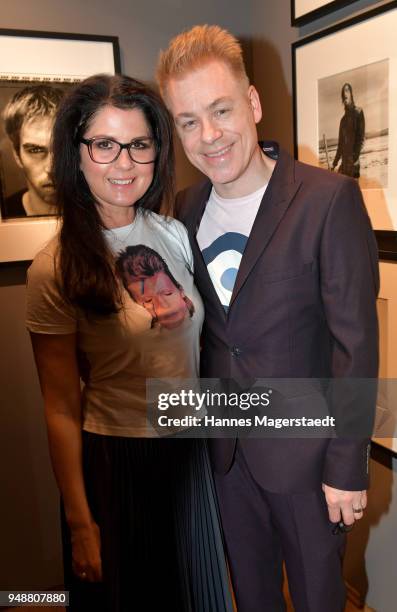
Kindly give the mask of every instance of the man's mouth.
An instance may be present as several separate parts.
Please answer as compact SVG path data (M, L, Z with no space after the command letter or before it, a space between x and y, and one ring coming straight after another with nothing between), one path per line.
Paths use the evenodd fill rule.
M217 151L203 154L205 157L214 158L216 159L217 158L225 156L231 149L233 145L229 145L229 146L223 148Z
M134 180L133 178L127 179L112 179L110 178L108 179L111 184L118 185L128 185L132 184Z

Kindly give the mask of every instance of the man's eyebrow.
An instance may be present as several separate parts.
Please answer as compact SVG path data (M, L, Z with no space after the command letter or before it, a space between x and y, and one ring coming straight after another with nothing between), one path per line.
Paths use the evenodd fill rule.
M224 96L219 98L218 98L209 105L208 108L210 110L214 110L212 109L220 104L226 103L230 103L231 100L230 97Z
M194 112L189 112L185 111L187 112L182 112L178 114L177 114L176 118L187 118L192 117L194 116Z
M45 145L40 144L36 143L26 142L22 144L22 147L25 148L33 147L38 148L49 148Z
M231 98L224 96L219 98L218 98L209 104L206 108L208 110L212 110L220 104L225 103L229 103L231 102ZM195 116L195 114L192 110L192 112L182 112L177 115L177 118L186 118Z

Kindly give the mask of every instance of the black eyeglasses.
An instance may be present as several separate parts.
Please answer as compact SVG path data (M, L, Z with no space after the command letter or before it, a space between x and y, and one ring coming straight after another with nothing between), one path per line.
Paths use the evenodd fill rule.
M90 157L95 163L104 164L108 164L117 160L123 149L127 149L128 155L132 161L141 164L146 164L153 163L156 158L156 148L152 138L143 138L134 140L128 143L120 143L114 139L106 138L93 138L87 139L81 138L79 141L87 146Z

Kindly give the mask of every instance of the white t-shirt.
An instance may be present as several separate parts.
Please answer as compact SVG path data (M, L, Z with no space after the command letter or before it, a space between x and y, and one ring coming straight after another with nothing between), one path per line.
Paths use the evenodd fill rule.
M134 247L130 259L133 266L139 259L144 263L145 256L161 268L166 262L170 275L162 271L133 282L129 291L123 290L123 306L120 312L105 317L87 318L82 311L64 302L59 287L59 279L54 267L58 243L56 238L37 255L28 271L27 304L27 326L30 331L47 334L64 334L77 333L77 346L89 371L83 392L83 429L94 433L130 437L156 435L147 419L146 392L146 378L196 379L199 373L199 340L203 319L203 308L201 299L193 283L193 261L187 234L183 225L175 220L166 220L155 213L143 214L138 210L133 223L125 227L105 231L105 236L117 258L128 247Z
M213 284L221 303L227 312L229 305L242 256L267 185L267 183L258 190L244 197L231 199L220 197L213 187L204 212L197 235L197 240Z

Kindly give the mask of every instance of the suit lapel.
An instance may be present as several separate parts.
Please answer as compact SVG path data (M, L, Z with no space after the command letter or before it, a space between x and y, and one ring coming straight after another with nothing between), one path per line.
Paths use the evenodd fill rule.
M267 246L288 208L300 185L300 181L295 181L294 172L294 160L286 153L281 150L276 165L261 203L250 234L240 265L230 302L231 306L261 254Z
M197 241L197 234L199 227L212 187L211 181L207 181L203 185L199 192L195 198L192 214L189 216L189 220L187 225L195 264L195 276L197 280L197 284L201 294L213 303L217 304L219 310L226 319L226 313L220 301L211 279L200 248Z
M196 236L204 211L209 198L212 187L212 185L209 180L205 180L197 186L197 190L192 194L192 198L188 205L188 215L181 215L188 230L189 235L193 238Z

